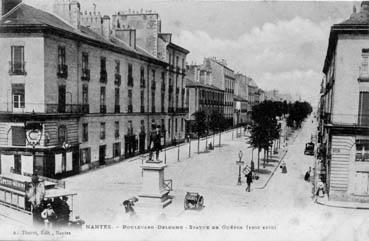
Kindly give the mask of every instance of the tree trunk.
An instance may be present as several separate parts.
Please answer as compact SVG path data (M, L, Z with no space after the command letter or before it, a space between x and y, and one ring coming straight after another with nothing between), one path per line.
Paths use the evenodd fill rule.
M206 140L205 151L207 151L208 147L208 141L207 137L208 139L208 134L206 134Z
M200 142L200 136L198 134L198 155L200 152L199 153Z
M261 151L259 147L258 150L258 171L259 173L260 159L260 151Z
M267 156L266 151L264 148L264 153L263 164L263 168L265 168L266 156Z

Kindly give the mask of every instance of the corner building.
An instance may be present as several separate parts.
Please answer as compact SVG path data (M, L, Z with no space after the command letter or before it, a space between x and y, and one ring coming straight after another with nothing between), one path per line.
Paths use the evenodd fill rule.
M0 44L1 48L0 69L1 82L0 97L0 173L13 172L23 174L38 173L44 176L58 178L70 175L147 151L151 131L157 124L162 127L163 133L162 144L168 144L171 135L165 135L165 122L172 118L173 114L168 114L168 63L157 57L139 46L134 29L115 30L111 28L110 17L95 13L81 13L79 3L75 1L59 0L54 6L55 15L21 3L17 4L8 12L3 11L0 23ZM25 125L36 122L42 126L41 140L35 147L27 142Z

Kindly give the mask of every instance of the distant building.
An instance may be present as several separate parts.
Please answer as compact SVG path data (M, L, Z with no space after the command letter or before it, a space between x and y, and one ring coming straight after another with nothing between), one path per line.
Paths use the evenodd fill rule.
M238 73L236 74L235 75L234 96L235 107L234 114L234 125L246 123L249 121L247 116L248 108L249 97L248 88L248 80L247 76L243 74Z
M331 28L327 53L324 64L323 71L325 75L323 79L321 88L319 140L320 144L319 156L322 160L322 177L327 186L329 199L342 200L358 200L368 202L369 198L369 91L368 83L369 79L369 41L369 2L363 1L359 12L354 11L348 19L338 24L334 24Z
M225 60L219 60L215 58L204 58L204 67L211 69L212 75L212 85L213 85L225 91L224 94L224 116L228 124L228 126L232 126L234 122L233 120L234 116L234 81L235 83L234 71L228 67Z
M248 120L251 121L251 119L252 107L258 104L259 102L258 87L255 81L251 78L249 78L248 81L248 100L249 100L247 116L248 116Z

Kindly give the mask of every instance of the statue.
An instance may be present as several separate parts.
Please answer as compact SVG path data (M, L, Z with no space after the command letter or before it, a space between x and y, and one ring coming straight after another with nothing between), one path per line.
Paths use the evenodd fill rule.
M151 133L150 138L150 142L149 146L150 150L150 156L152 157L154 151L155 151L156 157L156 161L159 161L159 153L162 148L161 143L161 136L159 126L158 128L157 126L155 131Z

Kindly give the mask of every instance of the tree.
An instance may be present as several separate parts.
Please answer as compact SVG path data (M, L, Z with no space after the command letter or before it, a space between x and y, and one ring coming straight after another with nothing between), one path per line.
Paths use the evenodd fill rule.
M209 120L209 126L210 128L213 132L213 146L214 144L214 140L215 132L219 131L219 144L220 146L221 138L221 131L224 126L225 120L224 116L223 115L220 111L214 110L215 111L211 112Z
M198 111L193 114L195 119L194 124L194 129L197 134L198 140L198 151L199 153L200 137L203 136L205 134L207 127L207 120L206 113L203 111Z

